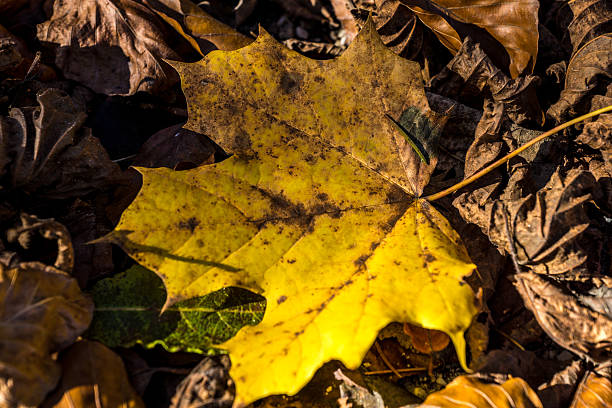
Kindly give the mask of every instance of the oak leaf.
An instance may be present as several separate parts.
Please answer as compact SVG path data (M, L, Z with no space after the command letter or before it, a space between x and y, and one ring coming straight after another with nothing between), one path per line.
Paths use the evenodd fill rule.
M393 321L405 321L427 328L448 333L465 368L465 341L463 335L477 311L476 296L464 279L476 269L449 223L430 203L418 198L436 160L431 144L408 137L396 125L416 111L436 121L428 107L417 64L403 59L386 49L369 22L344 54L335 60L316 61L287 50L264 31L252 45L231 52L214 51L197 64L172 63L180 73L189 111L188 129L206 134L233 156L223 162L181 172L164 169L138 169L143 175L143 189L124 213L115 231L106 238L122 246L136 260L162 277L168 293L166 306L228 286L240 286L260 293L267 298L267 309L260 325L243 329L224 345L233 361L230 373L236 383L236 405L246 404L269 394L295 394L324 362L336 358L350 368L357 367L381 328ZM421 161L411 144L416 146L427 160Z

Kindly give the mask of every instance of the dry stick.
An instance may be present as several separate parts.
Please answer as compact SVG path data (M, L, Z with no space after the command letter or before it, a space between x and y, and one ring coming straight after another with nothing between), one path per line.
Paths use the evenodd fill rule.
M485 175L491 171L505 163L510 159L518 155L528 148L548 137L564 129L584 120L606 112L612 111L612 105L606 107L581 116L558 126L536 137L502 158L494 162L488 166L466 179L440 192L425 197L426 200L433 201L444 197L451 194Z

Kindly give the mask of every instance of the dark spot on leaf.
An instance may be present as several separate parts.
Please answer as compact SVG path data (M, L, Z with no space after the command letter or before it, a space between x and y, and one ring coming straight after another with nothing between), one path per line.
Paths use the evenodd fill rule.
M432 263L432 262L436 261L436 257L434 256L430 253L426 253L424 257L426 262L428 263Z
M323 201L327 201L329 198L327 194L325 193L320 193L316 196L319 200Z
M282 325L284 323L282 322L278 322L276 323L275 323L273 327L278 327Z
M194 217L192 217L188 219L189 220L179 222L177 226L181 229L189 229L192 234L198 225L201 222Z
M280 296L277 300L277 304L281 304L287 300L287 296L284 295Z
M302 75L295 73L289 74L291 73L284 72L281 77L280 82L281 89L286 93L291 93L296 91L301 85L302 81Z
M366 261L369 257L369 255L365 255L365 254L361 256L356 260L354 262L355 266L361 267L364 266Z
M263 331L257 331L253 333L255 334L253 335L259 335L263 334Z
M290 264L292 264L296 262L296 259L289 259L286 261Z

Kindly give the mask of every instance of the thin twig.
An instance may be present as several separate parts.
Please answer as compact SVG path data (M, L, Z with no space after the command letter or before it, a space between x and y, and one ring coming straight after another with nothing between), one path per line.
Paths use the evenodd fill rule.
M387 358L382 349L380 346L378 341L375 342L375 347L379 355L383 361L389 368L398 378L402 378L403 377L397 370L390 362Z

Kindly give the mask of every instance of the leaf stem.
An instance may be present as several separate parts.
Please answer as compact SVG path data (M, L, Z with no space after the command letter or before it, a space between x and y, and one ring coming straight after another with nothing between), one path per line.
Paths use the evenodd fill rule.
M612 111L612 105L610 105L566 122L536 137L515 150L484 168L473 175L462 181L440 192L425 197L426 200L433 201L444 197L457 191L485 175L491 171L505 163L510 159L518 155L528 148L548 137L564 129L584 120L606 112Z

